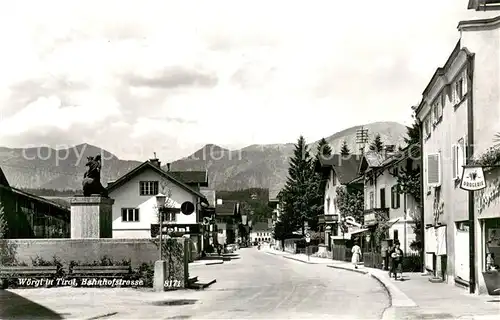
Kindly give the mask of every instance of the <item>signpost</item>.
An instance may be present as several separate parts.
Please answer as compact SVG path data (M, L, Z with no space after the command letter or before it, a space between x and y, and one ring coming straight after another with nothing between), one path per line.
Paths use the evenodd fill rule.
M308 233L306 233L305 238L306 243L309 244L310 242L311 238L310 240L310 234ZM309 245L306 248L308 257L308 261L310 261L310 249Z

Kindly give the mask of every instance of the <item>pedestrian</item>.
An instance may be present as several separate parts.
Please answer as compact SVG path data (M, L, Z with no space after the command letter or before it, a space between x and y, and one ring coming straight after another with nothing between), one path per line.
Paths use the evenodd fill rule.
M358 265L360 261L361 255L361 249L357 242L355 243L351 250L352 254L352 258L351 261L353 264L355 269L358 269Z
M391 274L394 275L394 279L397 280L397 276L398 270L401 274L401 279L402 277L402 268L403 252L400 248L400 243L395 241L395 245L393 250L391 254Z

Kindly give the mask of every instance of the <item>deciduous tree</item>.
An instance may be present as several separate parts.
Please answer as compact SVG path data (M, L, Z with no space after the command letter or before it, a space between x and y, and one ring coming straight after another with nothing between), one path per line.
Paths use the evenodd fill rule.
M336 197L335 199L336 205L343 217L351 216L359 223L363 223L364 217L363 211L364 209L364 200L363 191L353 188L349 188L345 186L339 186L336 190Z

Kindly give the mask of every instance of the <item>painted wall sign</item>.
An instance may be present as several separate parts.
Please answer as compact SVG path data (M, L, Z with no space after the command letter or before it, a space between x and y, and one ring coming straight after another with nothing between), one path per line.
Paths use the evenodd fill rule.
M436 198L435 198L433 206L433 213L434 221L434 225L437 225L439 222L439 218L444 212L444 202L442 201L440 201Z
M483 169L482 167L464 167L462 175L461 183L460 188L467 191L477 191L486 188L486 184Z
M480 214L494 203L497 202L500 195L500 177L492 179L488 179L487 185L485 189L480 191L476 196L476 202L478 213Z

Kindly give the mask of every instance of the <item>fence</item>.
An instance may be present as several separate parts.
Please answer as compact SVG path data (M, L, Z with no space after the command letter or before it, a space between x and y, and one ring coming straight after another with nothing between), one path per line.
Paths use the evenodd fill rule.
M344 247L333 247L332 250L332 259L334 260L350 262L352 258L352 253L351 249Z
M372 268L384 269L388 269L391 262L389 257L383 257L381 253L372 252L363 253L363 260L364 266ZM417 272L422 271L422 258L420 253L408 253L403 257L402 266L403 272Z
M382 257L382 253L372 252L364 252L361 257L361 262L363 262L364 266L372 268L383 269L383 268L387 269L390 263L390 259ZM402 266L403 268L403 272L418 272L422 270L422 259L420 253L407 253L403 260ZM350 262L352 257L351 249L344 247L332 247L332 259L334 260Z
M318 246L310 245L312 246L302 247L297 248L297 252L296 253L304 254L308 254L310 255L314 254L318 252L319 248Z

